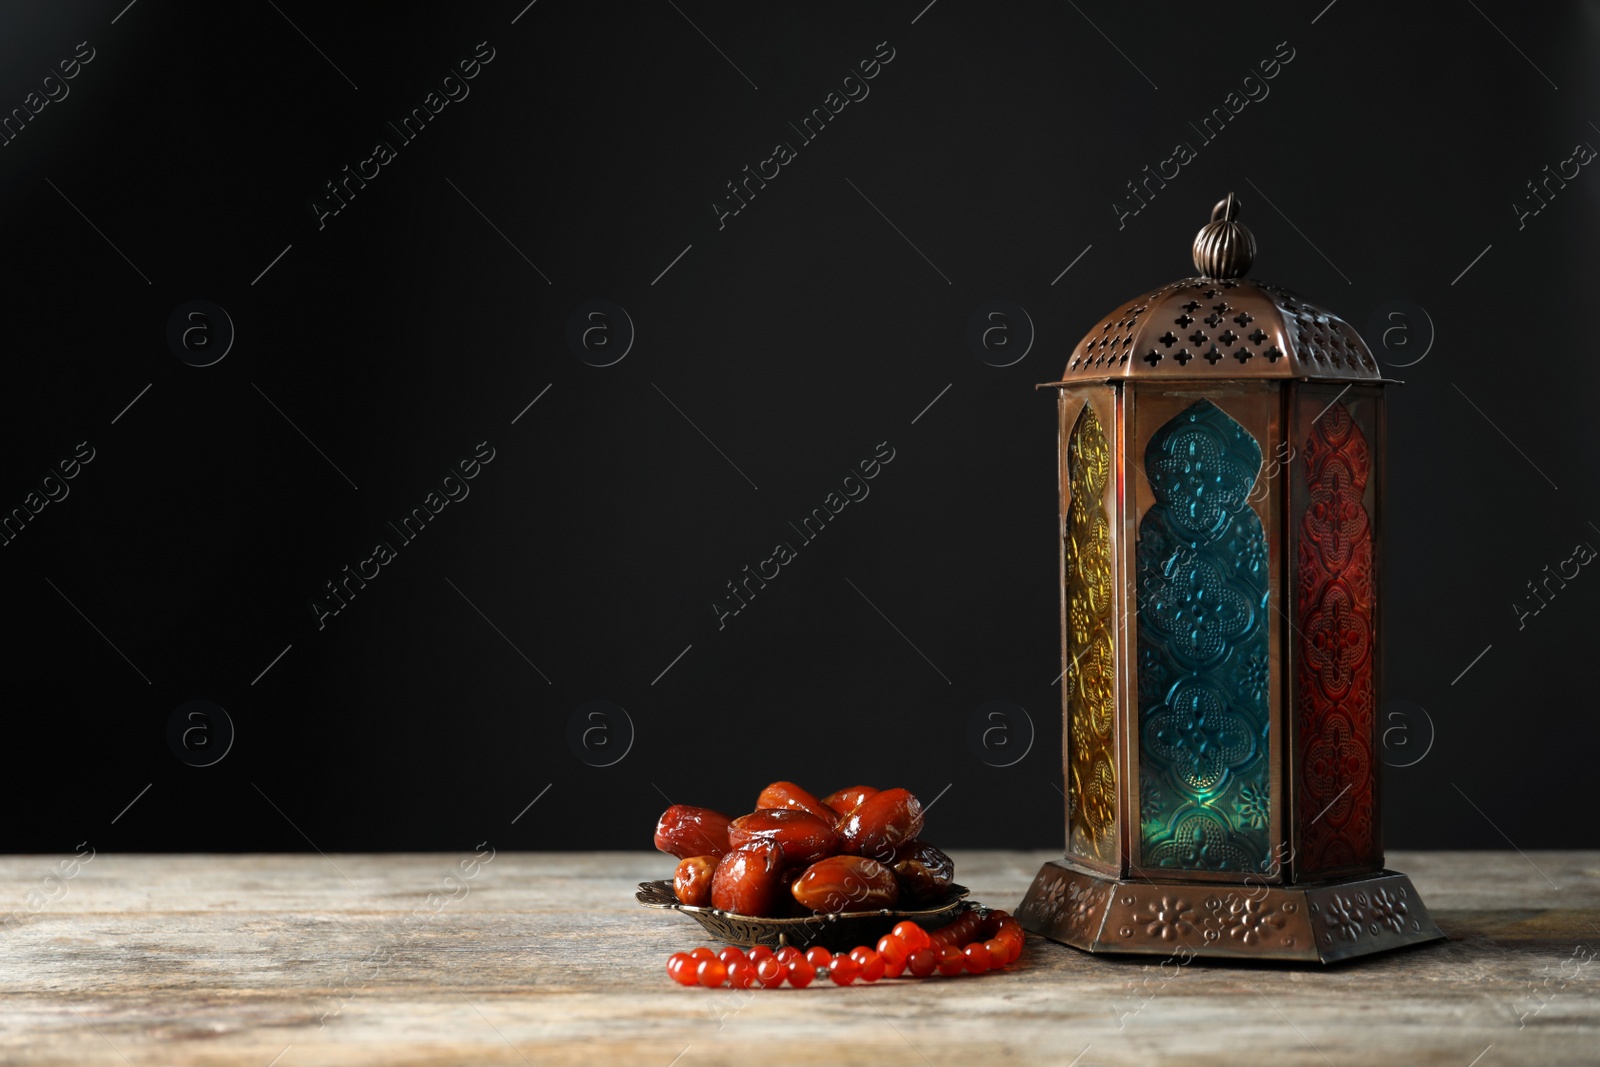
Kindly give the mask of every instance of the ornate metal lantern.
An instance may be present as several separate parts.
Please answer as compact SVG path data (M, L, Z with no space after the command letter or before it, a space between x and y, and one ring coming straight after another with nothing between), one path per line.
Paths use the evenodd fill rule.
M1059 395L1066 857L1042 868L1016 912L1026 928L1088 951L1334 961L1443 937L1406 876L1384 869L1380 821L1378 741L1384 422L1381 371L1360 336L1340 318L1280 287L1244 278L1256 248L1231 192L1194 241L1196 276L1171 283L1121 306L1094 327L1072 352L1063 380L1046 384Z

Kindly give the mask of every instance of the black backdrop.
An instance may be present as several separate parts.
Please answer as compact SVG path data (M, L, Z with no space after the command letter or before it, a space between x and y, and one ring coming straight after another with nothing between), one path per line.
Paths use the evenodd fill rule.
M1600 10L1592 5L1310 3L1195 5L659 2L312 5L306 2L7 4L0 40L0 109L25 108L0 149L0 238L5 272L4 509L38 507L0 551L7 626L6 850L394 849L644 847L664 797L740 810L770 778L905 785L936 803L927 835L953 847L1061 844L1053 402L1030 387L1059 376L1069 345L1115 303L1189 272L1188 243L1218 197L1236 190L1261 248L1254 274L1296 288L1347 317L1409 384L1391 393L1386 827L1390 847L1595 846L1593 831L1570 830L1600 739L1588 686L1600 582L1580 572L1535 616L1526 585L1599 538L1591 428L1598 177L1573 154L1600 141L1595 58ZM790 529L876 451L893 456L810 544ZM720 619L712 605L784 540L798 551L740 613ZM712 207L781 140L795 153L735 216ZM1196 153L1135 215L1126 189L1181 141ZM967 341L969 318L991 299L1013 307L983 360ZM311 204L347 165L372 177L321 220ZM837 91L858 95L809 143L791 126ZM433 93L454 95L409 143L388 127ZM1254 96L1209 143L1191 127L1236 92ZM434 493L439 512L409 544L388 528ZM375 576L339 607L324 590L346 566ZM1544 167L1577 175L1518 211ZM1274 79L1245 80L1277 53Z

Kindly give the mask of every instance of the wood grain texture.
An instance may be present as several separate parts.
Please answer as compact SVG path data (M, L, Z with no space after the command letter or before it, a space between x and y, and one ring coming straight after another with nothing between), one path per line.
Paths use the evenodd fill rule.
M708 1064L1047 1064L1053 1067L1135 1064L1449 1065L1600 1063L1600 910L1600 853L1396 853L1389 865L1410 875L1450 941L1334 969L1097 958L1037 938L1008 972L982 977L774 991L690 990L673 985L662 970L667 954L702 943L698 924L633 903L636 882L668 874L672 862L661 855L500 853L475 866L470 855L98 855L67 881L46 883L60 857L0 857L0 947L0 1060L7 1064L316 1065L571 1064L693 1067ZM1011 910L1048 853L957 852L958 872L977 900Z

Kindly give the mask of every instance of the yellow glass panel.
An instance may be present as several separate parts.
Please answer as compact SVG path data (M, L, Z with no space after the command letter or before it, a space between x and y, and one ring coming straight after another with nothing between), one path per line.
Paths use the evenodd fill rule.
M1110 538L1104 498L1110 467L1110 453L1103 429L1091 406L1085 405L1068 439L1068 480L1070 496L1067 514L1066 545L1068 756L1071 813L1068 845L1070 852L1105 863L1116 863L1116 768L1113 743L1114 699L1113 613Z

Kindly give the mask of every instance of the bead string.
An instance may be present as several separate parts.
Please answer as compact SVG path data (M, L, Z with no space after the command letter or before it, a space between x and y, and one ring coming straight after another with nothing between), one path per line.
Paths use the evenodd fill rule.
M911 921L902 921L873 948L860 945L847 954L835 955L820 945L804 952L787 945L776 950L760 944L747 951L731 945L718 952L704 946L670 955L666 967L668 975L681 985L715 988L727 985L737 989L776 988L787 982L794 988L804 988L825 974L837 985L846 986L858 980L870 983L886 977L979 974L1008 966L1020 956L1026 937L1020 925L1007 912L968 910L952 922L930 933Z

